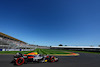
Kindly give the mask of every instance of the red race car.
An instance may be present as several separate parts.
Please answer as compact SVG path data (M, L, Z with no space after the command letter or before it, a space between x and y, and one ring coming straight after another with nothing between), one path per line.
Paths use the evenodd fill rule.
M14 57L13 61L10 63L14 63L14 65L21 65L25 63L27 64L29 62L39 62L37 63L41 62L40 63L53 62L57 62L58 60L58 58L53 56L43 55L35 53L37 52L33 52L31 53L22 55L21 53L17 53Z

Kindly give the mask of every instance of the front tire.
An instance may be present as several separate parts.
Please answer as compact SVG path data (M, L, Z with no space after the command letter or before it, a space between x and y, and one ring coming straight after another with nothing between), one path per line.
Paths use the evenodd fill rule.
M53 55L50 59L51 62L55 62L54 56Z

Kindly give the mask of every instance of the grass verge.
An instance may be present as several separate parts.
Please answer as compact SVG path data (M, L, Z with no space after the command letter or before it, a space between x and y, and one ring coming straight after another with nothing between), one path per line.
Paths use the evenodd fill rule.
M78 56L80 54L75 53L62 50L58 50L50 49L41 49L37 48L35 51L40 54L43 54L48 55L46 54L50 55L61 56Z
M0 54L17 54L15 53L19 52L23 54L26 54L34 51L0 51Z
M78 52L83 53L91 53L96 54L100 54L100 52L95 52L85 51L81 51L69 50L62 50L65 51L73 52L76 53L76 52L80 53Z

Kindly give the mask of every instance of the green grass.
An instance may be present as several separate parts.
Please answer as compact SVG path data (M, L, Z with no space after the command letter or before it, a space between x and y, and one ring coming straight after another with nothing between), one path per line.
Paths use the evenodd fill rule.
M17 54L15 53L19 52L23 54L26 54L34 51L0 51L0 54Z
M40 49L38 48L33 51L0 51L0 54L17 54L15 53L19 52L23 54L27 54L33 52L37 52L39 54L46 54L44 55L51 54L71 54L64 51L60 50L46 49Z
M89 52L89 51L75 51L76 50L40 49L38 48L38 49L36 49L38 51L39 54L70 54L70 53L66 53L67 52L79 53L80 52L80 53L94 53L94 54L100 54L100 52ZM65 52L65 51L67 51Z
M15 53L19 52L23 54L27 54L33 52L37 52L39 54L46 54L44 55L51 54L71 54L67 52L74 52L74 53L78 52L85 53L89 53L100 54L100 52L92 52L84 51L80 51L68 50L63 50L51 49L40 49L38 48L33 51L0 51L0 54L17 54Z
M46 49L41 49L37 48L35 51L40 54L46 54L44 55L49 54L71 54L66 52L65 51L59 50Z
M81 51L69 50L64 50L64 51L75 52L73 53L77 52L84 53L89 53L100 54L100 52L93 52L85 51Z

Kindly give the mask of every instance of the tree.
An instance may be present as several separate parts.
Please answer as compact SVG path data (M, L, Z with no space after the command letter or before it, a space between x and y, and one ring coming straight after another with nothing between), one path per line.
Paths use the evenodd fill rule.
M100 45L97 46L100 47Z
M61 44L59 44L59 46L64 46Z
M67 46L66 44L65 46Z
M90 47L93 47L93 45L90 45Z

